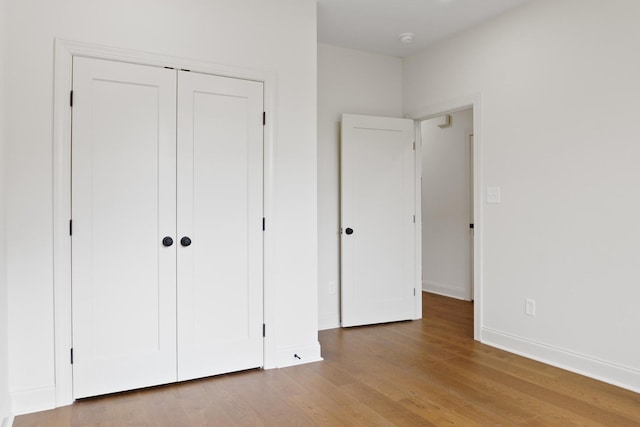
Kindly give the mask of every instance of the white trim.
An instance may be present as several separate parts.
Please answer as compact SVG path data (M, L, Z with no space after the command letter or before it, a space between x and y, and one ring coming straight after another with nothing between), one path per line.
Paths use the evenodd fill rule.
M550 365L599 380L640 394L640 370L598 359L587 355L546 344L490 328L482 328L482 343Z
M40 411L52 409L56 407L56 390L54 385L49 387L46 387L14 392L11 393L12 409L13 415L20 415Z
M467 96L436 103L405 115L405 117L420 121L446 114L449 114L473 107L473 122L474 144L473 162L474 168L474 270L474 339L481 341L481 330L483 322L482 292L483 286L483 219L482 188L483 188L481 115L481 94ZM416 227L416 239L422 244L421 227ZM419 147L421 152L421 140L416 137L416 155ZM421 204L421 192L418 196ZM420 170L421 176L421 161Z
M277 358L277 364L278 368L293 366L325 360L321 356L319 341L316 343L304 346L292 346L282 347L278 349Z
M415 319L422 319L422 295L421 291L422 287L422 207L421 199L422 189L422 152L421 123L418 121L414 121L414 130L415 148L414 152L415 168L415 231L416 235L415 242L415 278L416 284L415 293L416 297Z
M318 329L318 331L328 330L333 329L340 328L341 326L340 322L333 319L326 320L320 319Z
M422 289L423 291L440 295L468 301L470 300L467 289L461 287L435 282L426 280L422 280Z
M1 427L12 427L14 419L14 416L10 415L9 415L2 420Z
M264 82L264 104L267 115L267 122L264 131L264 212L267 227L264 237L264 320L267 325L267 335L264 341L264 368L277 367L275 331L275 290L273 274L273 190L274 159L277 117L276 98L276 72L244 69L209 62L64 40L55 39L55 49L53 146L54 150L53 179L54 308L55 358L55 391L54 407L63 406L73 403L72 382L72 370L69 360L69 351L72 346L71 297L71 243L68 230L71 213L70 202L70 167L71 111L69 104L69 96L72 86L72 56L82 56L155 66L163 66L249 80ZM41 406L32 406L32 410L50 409L43 401Z

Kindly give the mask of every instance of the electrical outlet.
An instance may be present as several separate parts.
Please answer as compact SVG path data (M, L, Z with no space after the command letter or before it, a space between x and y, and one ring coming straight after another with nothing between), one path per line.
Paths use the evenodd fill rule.
M329 294L336 294L337 290L337 283L334 281L329 281Z
M531 299L526 299L525 306L525 314L532 317L536 315L536 304L535 300Z

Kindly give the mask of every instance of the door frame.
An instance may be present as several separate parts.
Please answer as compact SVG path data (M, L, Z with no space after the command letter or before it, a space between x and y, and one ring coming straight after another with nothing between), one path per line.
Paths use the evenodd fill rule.
M55 39L54 66L53 145L53 270L54 328L55 392L55 407L73 404L72 381L72 366L70 362L70 351L72 347L71 261L71 240L69 233L71 214L71 119L70 96L72 85L72 60L74 56L80 56L153 66L168 67L221 76L262 82L264 86L264 109L269 115L263 130L264 164L263 187L263 211L268 225L273 220L273 173L277 116L276 101L276 72L239 68L210 62L98 45L61 39ZM275 325L275 289L273 275L273 242L272 227L267 226L264 232L263 249L264 264L263 275L263 288L264 324ZM264 369L276 367L275 331L264 338Z
M473 109L473 133L474 137L473 152L473 194L474 198L473 209L474 216L473 263L474 327L474 340L483 341L481 336L483 316L482 296L483 282L483 241L482 164L481 102L481 95L478 93L467 96L435 103L411 112L404 117L415 120L416 146L416 215L418 219L416 226L416 276L419 280L422 276L422 223L421 200L422 158L422 144L420 128L420 122L425 120L471 108ZM422 312L422 300L418 298L416 312L421 318Z

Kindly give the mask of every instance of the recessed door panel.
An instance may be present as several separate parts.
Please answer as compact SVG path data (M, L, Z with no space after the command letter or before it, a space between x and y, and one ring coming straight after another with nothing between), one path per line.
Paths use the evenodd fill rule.
M178 236L190 238L190 246L181 246L178 251L178 375L181 380L263 366L262 313L262 170L263 160L262 131L263 87L262 83L180 71L178 81Z
M75 58L73 83L72 198L73 233L72 240L73 341L74 345L74 394L77 398L175 381L176 348L175 317L175 266L176 246L164 247L161 243L163 235L175 237L175 113L175 72L167 69L84 58Z

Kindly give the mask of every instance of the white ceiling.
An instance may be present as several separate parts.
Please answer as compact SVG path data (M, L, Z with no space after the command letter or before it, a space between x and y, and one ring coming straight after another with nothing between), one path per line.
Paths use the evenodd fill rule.
M317 0L318 26L318 41L324 43L366 51L402 57L423 49L430 44L488 20L529 0ZM407 44L400 43L398 35L408 32L416 34L413 43Z

